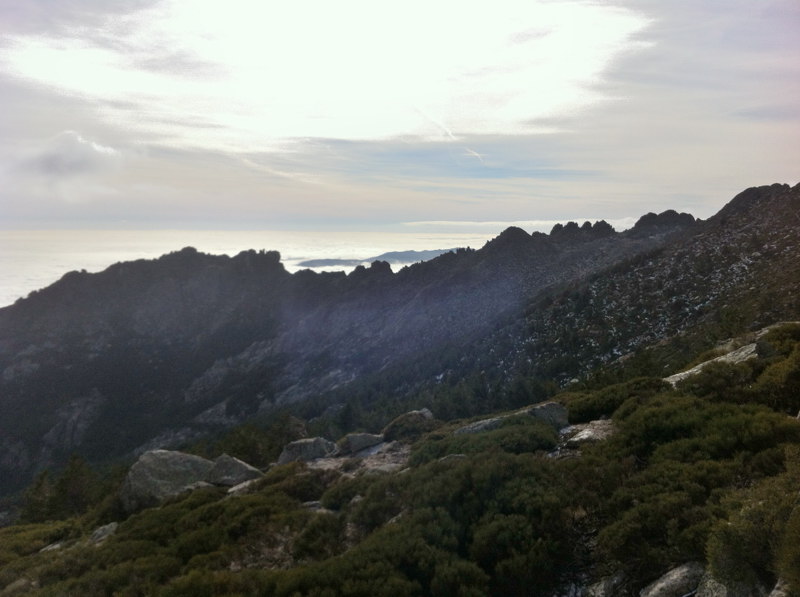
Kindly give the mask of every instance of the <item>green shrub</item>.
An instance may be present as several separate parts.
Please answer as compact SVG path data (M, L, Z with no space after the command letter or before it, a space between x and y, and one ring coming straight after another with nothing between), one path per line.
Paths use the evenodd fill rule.
M660 378L640 377L629 381L612 385L592 393L586 394L577 394L570 397L568 401L569 419L570 423L581 423L609 416L625 402L630 399L635 399L637 404L657 394L671 390L671 386Z
M707 552L709 564L716 575L721 579L749 583L760 583L770 587L780 573L795 589L798 584L797 564L800 560L800 517L797 496L800 491L800 452L795 444L786 448L786 471L779 475L763 479L753 486L732 493L722 502L727 514L715 524L708 541Z
M475 454L499 451L515 454L530 453L540 450L551 450L557 445L558 437L557 432L549 425L527 415L509 417L502 422L500 427L492 430L474 433L443 435L436 434L419 442L413 447L410 463L414 467L450 454Z
M408 442L416 440L426 433L434 430L441 426L442 422L435 419L426 418L420 414L411 412L401 415L389 423L383 430L385 441L406 441Z
M777 559L777 571L780 577L790 584L792 594L800 594L800 507L795 506L789 518L783 533L778 552Z
M194 555L210 553L216 550L224 540L225 536L216 528L212 527L201 527L190 531L184 531L171 543L171 547L179 558L185 563L191 559Z
M768 332L761 338L760 342L768 347L777 354L784 356L788 356L800 341L800 324L795 323L791 323L776 327Z
M294 557L301 560L306 559L318 560L328 558L340 552L342 547L342 534L344 530L343 521L337 516L329 514L316 514L305 526L295 539L293 546L293 553Z
M321 496L321 503L323 507L334 510L341 510L346 506L358 495L363 495L371 481L369 477L363 476L352 478L342 478L327 489L325 493Z
M753 399L783 413L797 415L800 408L800 344L797 344L786 358L767 367L758 378L750 393Z
M757 364L751 361L747 361L739 363L720 362L708 363L697 373L679 382L676 386L683 392L710 399L741 403L747 401L747 395L745 388L754 381L756 374L755 368Z

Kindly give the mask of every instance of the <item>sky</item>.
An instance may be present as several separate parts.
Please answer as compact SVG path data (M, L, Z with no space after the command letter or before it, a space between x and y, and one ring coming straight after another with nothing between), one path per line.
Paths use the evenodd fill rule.
M354 229L468 229L507 222L599 219L629 221L647 212L674 209L706 218L746 187L778 182L797 183L800 169L800 4L795 0L598 0L390 1L157 0L0 0L0 228L13 230L57 228Z

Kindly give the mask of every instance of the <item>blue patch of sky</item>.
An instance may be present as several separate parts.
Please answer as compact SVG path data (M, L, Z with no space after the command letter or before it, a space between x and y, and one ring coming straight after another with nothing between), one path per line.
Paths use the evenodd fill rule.
M509 149L492 144L484 150L481 145L458 141L446 142L417 142L413 143L393 142L354 142L337 140L327 142L332 151L347 160L349 173L363 179L378 180L387 176L419 178L502 179L526 179L571 180L595 177L598 173L593 171L560 167L548 160L540 158L527 160L517 155L508 155Z
M800 119L800 106L794 105L785 105L781 106L778 105L774 106L759 106L736 111L733 115L747 119L761 121L780 121Z

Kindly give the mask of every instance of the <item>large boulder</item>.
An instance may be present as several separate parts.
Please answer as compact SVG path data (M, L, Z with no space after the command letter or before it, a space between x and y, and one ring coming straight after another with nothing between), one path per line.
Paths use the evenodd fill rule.
M751 343L728 352L722 355L704 362L686 371L680 372L663 379L674 387L680 382L690 377L697 375L707 366L712 363L722 363L737 364L758 357L757 347L757 343Z
M349 433L338 442L338 446L341 453L348 454L354 454L361 451L375 446L383 442L384 438L382 434L358 433Z
M236 458L223 454L214 460L213 466L204 480L209 483L229 487L235 486L247 481L262 477L262 472L258 469Z
M499 428L505 420L512 416L525 415L534 417L551 426L557 430L560 430L568 426L567 410L562 404L553 401L537 404L520 410L512 414L482 419L468 424L455 430L453 434L469 434L490 431Z
M456 429L453 433L456 434L470 434L490 431L499 428L507 417L505 415L500 417L495 417L479 420Z
M122 506L128 512L133 512L143 508L155 506L167 499L203 482L214 466L213 462L198 456L167 450L153 450L143 454L131 468L123 483L120 494Z
M391 421L382 431L385 441L406 440L414 440L418 438L423 434L436 428L440 424L435 419L432 412L426 408L410 411L400 415Z
M296 461L308 461L320 458L325 458L333 456L337 453L336 445L332 442L326 439L319 437L301 439L291 442L285 446L277 461L278 465Z
M534 417L550 425L558 431L568 426L568 415L566 407L558 402L550 401L537 404L519 411L519 414L526 414Z
M702 578L697 588L697 592L695 597L750 597L753 593L750 586L743 583L724 583L714 577L710 572L706 572Z
M585 597L613 597L620 593L620 589L625 581L625 577L620 573L603 578L588 587L585 594Z
M661 577L643 589L640 593L640 597L682 597L695 591L698 587L705 572L704 567L699 562L689 562L669 571Z
M791 597L792 593L791 589L788 583L782 579L778 579L778 581L775 587L770 593L768 597Z
M109 537L116 533L118 526L118 522L112 522L95 529L90 535L89 542L96 545L102 543Z

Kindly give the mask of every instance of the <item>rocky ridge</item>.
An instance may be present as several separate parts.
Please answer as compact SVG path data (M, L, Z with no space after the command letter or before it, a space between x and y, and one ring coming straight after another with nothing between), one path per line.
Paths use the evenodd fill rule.
M691 218L654 228L643 224L626 233L616 233L604 222L569 225L548 235L510 228L479 250L460 249L392 273L388 264L379 261L350 273L286 272L276 251L245 251L234 257L204 255L189 247L156 260L119 263L98 274L71 272L54 284L0 311L0 464L3 492L21 486L36 471L62 463L75 451L93 460L178 446L217 429L231 426L257 414L344 389L368 375L376 375L428 354L435 354L486 335L499 320L517 312L530 296L666 243L669 235L694 224ZM32 404L43 415L20 426L19 418ZM425 381L411 376L408 383Z
M385 262L347 274L286 273L276 252L248 251L232 258L204 255L188 248L155 260L118 264L99 274L69 273L56 284L0 311L0 462L4 492L24 484L35 471L62 463L75 451L93 460L179 446L210 432L307 401L316 401L323 410L358 386L391 378L401 380L387 391L401 397L440 383L452 384L481 370L502 385L523 376L566 383L605 363L623 359L643 347L683 333L691 327L712 324L733 329L748 317L742 310L757 300L762 325L800 313L797 267L798 227L793 225L800 200L798 186L774 185L746 190L705 223L675 212L644 215L632 230L618 234L603 222L557 226L549 235L510 228L479 250L461 249L393 273ZM20 426L19 418L32 404L43 415ZM777 300L763 305L764 288L773 288Z

